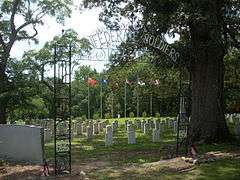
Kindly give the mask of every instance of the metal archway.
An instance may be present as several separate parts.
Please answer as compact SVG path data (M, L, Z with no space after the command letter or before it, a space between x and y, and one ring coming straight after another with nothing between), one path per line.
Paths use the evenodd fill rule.
M64 46L59 45L61 44L56 44L54 48L54 59L53 63L54 67L54 83L53 87L54 97L54 142L55 174L58 175L58 174L71 173L71 86L72 64L72 60L79 61L106 61L111 55L118 51L116 47L117 44L122 42L126 34L122 37L116 32L111 32L108 35L106 31L99 31L103 36L107 37L112 37L114 33L118 40L114 46L111 46L111 38L105 41L105 43L101 42L97 45L96 43L92 42L92 50L95 50L95 55L94 52L92 57L89 53L81 54L76 57L72 55L72 45ZM183 66L180 62L179 72L180 70L179 85L179 109L177 121L178 127L177 125L176 152L177 157L183 150L187 153L189 144L188 140L189 118L189 114L186 110L186 106L189 106L189 99L190 79L184 79L183 72ZM148 45L163 51L175 63L179 60L180 54L166 42L162 42L158 35L156 38L150 35L146 35L142 40ZM95 34L94 37L99 37L99 34ZM169 54L166 53L169 48ZM94 39L93 35L91 38ZM100 47L96 46L100 45Z

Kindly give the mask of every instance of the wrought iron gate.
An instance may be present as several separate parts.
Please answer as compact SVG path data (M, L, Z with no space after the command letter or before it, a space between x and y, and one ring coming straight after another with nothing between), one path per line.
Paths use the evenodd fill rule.
M179 113L177 119L177 136L176 155L178 156L181 154L183 154L187 155L189 147L189 136L188 131L189 133L190 115L190 108L191 101L190 103L191 91L191 84L190 78L188 73L187 77L184 76L184 69L181 65L180 69L179 86L180 84L179 91Z
M55 45L54 52L54 131L54 137L55 169L55 173L56 175L60 174L71 173L71 69L71 45L67 46Z

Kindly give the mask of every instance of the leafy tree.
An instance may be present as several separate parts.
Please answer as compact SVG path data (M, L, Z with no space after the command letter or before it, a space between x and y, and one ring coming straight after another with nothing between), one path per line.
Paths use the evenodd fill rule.
M224 65L225 63L225 77L224 96L226 108L226 112L231 113L239 113L240 111L240 66L240 60L239 62L240 56L240 52L236 49L231 49L225 58Z
M175 44L179 49L184 50L182 54L189 55L180 58L185 62L189 61L188 68L191 74L192 86L192 91L191 126L190 131L191 141L200 141L213 142L218 140L222 140L228 137L229 132L224 118L223 93L224 68L223 59L226 54L229 47L234 46L239 49L239 31L240 27L239 18L239 12L240 2L235 0L188 0L184 1L174 0L152 0L148 1L140 0L127 1L103 0L84 0L85 7L91 8L97 6L103 7L103 11L99 18L110 27L117 27L122 16L129 18L132 22L130 28L134 28L135 36L137 40L146 34L163 37L166 34L172 36L176 33L179 33L181 42ZM138 41L134 44L126 52L128 55L136 49L141 49L147 45ZM162 53L159 49L149 46L147 47L154 54L156 58L162 57ZM124 61L130 58L122 58L121 61Z
M10 82L9 80L9 76L6 70L8 69L11 62L10 53L15 42L19 41L28 40L33 40L34 42L38 42L36 38L38 33L37 26L44 24L43 17L48 16L46 15L56 17L57 21L62 23L65 17L69 17L71 13L70 7L72 3L72 0L38 0L40 1L32 0L4 0L0 2L1 11L0 12L0 75L0 82L1 86L0 93L1 95L9 91L9 86ZM7 115L6 113L7 109L7 101L0 100L0 123L6 123ZM19 26L16 22L22 22Z

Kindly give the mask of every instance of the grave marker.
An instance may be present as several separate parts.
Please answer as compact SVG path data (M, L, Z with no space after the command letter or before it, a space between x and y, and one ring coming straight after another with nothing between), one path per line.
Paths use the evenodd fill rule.
M106 127L105 142L105 146L111 146L113 143L113 133L112 126L111 125L107 125Z

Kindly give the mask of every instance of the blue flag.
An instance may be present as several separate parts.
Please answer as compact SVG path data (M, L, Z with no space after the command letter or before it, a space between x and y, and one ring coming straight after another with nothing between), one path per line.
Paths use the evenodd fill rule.
M102 79L101 82L103 84L107 84L108 83L107 79Z

